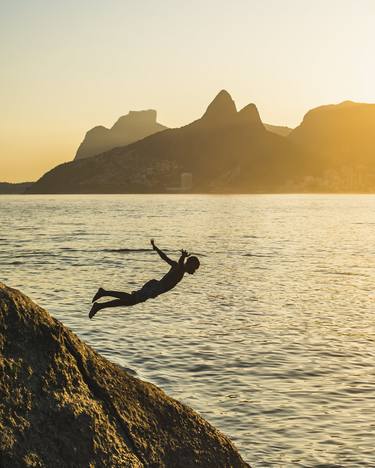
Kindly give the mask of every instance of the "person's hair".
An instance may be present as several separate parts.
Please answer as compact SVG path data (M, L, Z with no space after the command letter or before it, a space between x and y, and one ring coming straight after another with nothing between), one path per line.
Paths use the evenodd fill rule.
M199 259L195 256L191 256L187 258L186 263L195 268L196 269L198 269L200 265L200 263Z

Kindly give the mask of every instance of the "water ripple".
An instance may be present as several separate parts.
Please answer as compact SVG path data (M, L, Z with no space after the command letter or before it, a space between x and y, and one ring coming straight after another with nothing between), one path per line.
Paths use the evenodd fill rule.
M235 441L245 459L257 468L282 467L347 468L375 466L374 442L375 376L373 365L375 356L374 287L375 196L369 196L143 196L72 196L0 196L0 257L3 281L21 289L76 332L101 353L134 374L161 386L166 392L193 407ZM98 286L128 291L165 272L165 267L150 249L149 241L151 237L175 259L182 247L200 252L201 267L195 276L189 276L172 292L132 308L105 310L91 321L87 319L91 299Z

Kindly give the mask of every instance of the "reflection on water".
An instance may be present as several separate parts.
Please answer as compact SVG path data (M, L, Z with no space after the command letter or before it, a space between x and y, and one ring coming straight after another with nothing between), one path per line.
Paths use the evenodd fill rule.
M170 395L190 405L233 439L246 460L258 467L317 466L375 467L375 424L373 418L375 404L374 247L375 196L159 196L127 195L123 196L4 196L0 198L0 240L1 280L24 291L107 357L136 372L138 376L158 384ZM98 286L129 291L149 279L163 275L166 267L147 246L151 237L172 256L182 247L202 255L200 270L193 276L189 275L170 293L132 308L103 311L91 322L87 318L91 298Z

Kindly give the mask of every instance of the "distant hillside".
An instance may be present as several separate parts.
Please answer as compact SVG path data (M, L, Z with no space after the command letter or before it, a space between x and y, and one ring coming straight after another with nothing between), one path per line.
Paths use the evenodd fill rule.
M261 121L256 105L250 104L238 112L230 95L224 90L217 95L201 118L181 128L167 129L125 146L120 146L90 158L80 159L58 166L47 173L29 189L29 193L148 193L178 191L246 193L271 192L375 192L375 105L354 103L349 101L336 105L322 106L308 112L300 125L286 137L267 130Z
M155 110L145 110L143 111L130 111L127 115L121 116L110 130L103 126L98 126L93 128L87 132L84 139L80 145L75 156L75 160L89 157L103 153L117 147L125 146L158 132L169 128L156 122L157 114ZM264 124L265 128L271 132L282 136L286 136L293 130L288 127Z
M25 192L28 188L30 188L33 183L32 182L18 183L14 183L0 182L0 194L21 194Z
M143 111L131 111L126 115L119 118L112 128L108 129L103 126L97 126L87 132L85 137L78 149L76 154L75 159L81 159L93 156L104 152L119 146L124 146L139 140L147 136L166 129L166 127L156 122L157 114L155 110L145 110Z
M306 114L301 125L290 133L288 140L304 149L308 155L319 179L309 182L318 186L320 190L335 191L375 191L375 104L365 104L346 101L340 104L322 106L311 110Z
M186 172L193 174L193 191L254 192L265 192L282 190L291 174L296 175L305 172L304 165L309 162L295 150L294 145L285 138L267 131L261 121L256 105L250 104L238 112L230 95L223 89L208 107L202 118L181 128L164 130L127 146L119 147L91 158L81 159L58 166L43 176L31 189L31 193L116 193L139 192L164 192L180 183L180 174Z
M266 129L267 130L273 133L277 134L281 136L287 136L291 133L293 129L289 127L285 126L277 126L269 124L264 124L264 125Z

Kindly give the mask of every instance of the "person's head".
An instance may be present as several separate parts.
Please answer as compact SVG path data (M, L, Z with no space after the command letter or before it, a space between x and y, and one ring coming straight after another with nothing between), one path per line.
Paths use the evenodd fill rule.
M199 259L195 256L189 256L185 262L185 271L190 274L194 274L195 271L199 268L200 264L200 263Z

